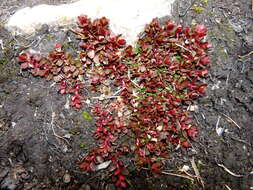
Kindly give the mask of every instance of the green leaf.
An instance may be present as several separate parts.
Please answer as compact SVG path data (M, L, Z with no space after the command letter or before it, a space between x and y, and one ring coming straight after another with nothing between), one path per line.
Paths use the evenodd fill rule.
M180 61L181 60L181 56L178 55L173 57L177 58L176 59Z
M192 51L192 56L195 57L197 53L194 51Z
M93 119L91 115L92 114L90 114L87 112L82 112L82 115L84 119L89 121Z
M86 145L84 143L80 143L80 148L84 148Z
M140 54L142 51L141 47L136 47L135 50L136 54Z
M155 96L156 94L157 93L152 93L146 92L148 93L144 93L148 96Z
M195 7L194 9L196 13L201 13L203 9L201 8L203 7Z

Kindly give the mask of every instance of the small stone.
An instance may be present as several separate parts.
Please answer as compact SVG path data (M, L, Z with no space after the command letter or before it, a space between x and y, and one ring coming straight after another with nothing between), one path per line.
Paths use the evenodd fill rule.
M97 164L96 171L98 171L106 168L111 164L111 160L104 162L98 165Z
M66 183L70 183L71 179L71 177L67 172L63 177L63 182Z
M197 105L190 105L188 108L189 111L194 112L198 112L198 108L199 109Z
M163 127L161 124L160 127L159 125L156 129L159 131L162 131Z
M69 134L64 135L64 137L69 139L73 136L72 135L68 133Z
M188 165L184 165L181 170L185 172L186 172L190 170L190 167Z

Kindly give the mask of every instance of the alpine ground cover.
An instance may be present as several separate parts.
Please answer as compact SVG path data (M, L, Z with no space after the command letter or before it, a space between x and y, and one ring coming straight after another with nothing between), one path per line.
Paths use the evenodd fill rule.
M65 51L62 45L56 44L55 51L50 53L47 57L22 51L19 57L22 69L27 69L35 76L39 76L54 81L59 84L59 94L71 94L70 105L75 109L81 109L86 99L85 90L99 91L108 81L119 89L114 95L102 94L100 99L94 106L92 112L96 118L96 129L93 134L98 143L83 160L79 168L89 171L95 171L106 169L113 174L112 180L119 189L126 187L126 178L128 171L122 158L123 156L130 155L134 157L137 168L148 168L155 174L160 174L165 160L169 155L169 151L174 147L183 149L189 147L191 140L194 140L198 132L197 128L187 108L195 98L204 95L206 84L200 80L208 75L207 68L210 62L207 52L210 45L206 40L207 29L202 25L196 25L191 28L177 25L170 21L160 24L159 20L155 19L147 26L137 42L135 47L126 45L126 41L119 35L113 35L109 28L109 21L105 18L97 19L93 21L86 16L78 16L78 29L73 30L80 42L80 49L77 56ZM104 104L103 99L110 99L109 103Z

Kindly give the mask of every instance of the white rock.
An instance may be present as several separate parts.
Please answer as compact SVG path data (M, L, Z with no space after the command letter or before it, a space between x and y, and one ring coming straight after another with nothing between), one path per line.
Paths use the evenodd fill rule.
M11 29L16 28L25 33L31 33L33 32L44 24L59 25L67 25L71 23L78 16L82 14L87 15L93 19L95 18L99 18L104 16L110 19L110 26L112 30L115 34L122 34L129 44L134 44L135 40L137 39L137 35L141 32L146 24L150 23L153 18L158 17L163 17L171 14L171 5L176 0L80 0L74 3L59 5L47 5L43 4L31 8L29 7L17 11L14 15L10 17L6 26L7 28Z
M98 171L106 168L111 164L111 160L104 162L96 166L96 171Z
M65 183L70 183L71 179L71 177L67 172L63 177L64 184Z
M196 105L190 105L188 108L189 111L194 112L194 111L198 112L198 106Z

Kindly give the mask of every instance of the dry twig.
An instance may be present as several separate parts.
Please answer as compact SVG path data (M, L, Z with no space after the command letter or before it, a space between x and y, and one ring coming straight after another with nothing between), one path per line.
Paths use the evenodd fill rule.
M187 168L184 168L184 166L180 169L179 170L179 171L184 173L188 176L192 178L196 178L197 177L193 175L188 172L188 165Z
M192 52L192 51L183 46L179 44L175 43L175 45L185 50L186 51L190 52L191 54Z
M60 139L64 140L69 146L70 144L67 139L63 138L65 137L60 136L55 132L54 127L55 113L55 111L54 113L51 105L52 117L51 115L52 120L51 118L51 123L50 123L54 136L55 136Z
M161 174L174 176L183 178L188 179L192 181L194 181L194 179L193 178L186 175L183 175L169 172L165 171L162 171ZM142 168L142 169L146 170L150 170L147 168Z
M125 89L125 87L124 87L120 89L113 94L113 96L115 96L119 93Z
M164 171L163 170L162 174L174 176L188 179L192 181L194 181L194 179L186 175L182 175L168 172Z
M3 51L5 49L3 44L3 40L1 38L0 41L0 46Z
M100 96L96 97L92 97L92 99L96 99L100 100L111 99L121 97L119 96L104 96L104 94L103 94Z
M253 54L253 50L250 52L244 55L240 56L240 55L238 56L239 58L243 59L243 58L250 56L251 54ZM252 5L252 10L253 10L253 5ZM253 0L252 0L253 1ZM253 4L253 3L252 4Z
M240 129L242 128L231 118L227 115L223 113L220 113L228 119L228 121L229 121L233 123Z
M241 139L236 138L232 136L231 135L231 139L232 139L239 142L243 143L249 146L250 148L251 146L251 144Z
M222 164L218 164L217 162L217 165L221 167L227 172L231 175L235 177L243 177L243 175L236 174L231 171Z
M194 170L196 177L198 181L202 186L204 189L204 182L201 176L200 175L200 174L195 162L194 157L193 157L191 161L192 166Z
M224 186L229 190L232 190L229 186L225 184Z
M32 41L32 42L27 45L23 44L18 43L20 42L15 38L15 34L13 37L17 44L19 46L24 49L26 49L32 46L35 47L37 47L44 38L44 36L41 38L40 36L38 40L36 40L36 39ZM25 40L28 40L28 38L25 38Z

